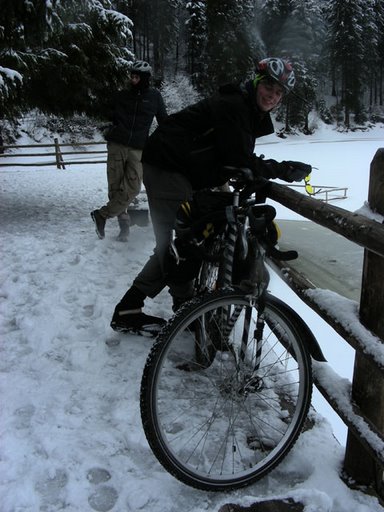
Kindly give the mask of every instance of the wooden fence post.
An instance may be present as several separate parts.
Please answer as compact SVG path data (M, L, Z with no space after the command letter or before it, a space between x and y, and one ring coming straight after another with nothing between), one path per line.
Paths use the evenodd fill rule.
M58 138L54 138L55 150L56 164L58 169L63 168L61 169L65 169L65 167L63 159L61 152L59 143Z
M380 338L384 340L384 257L365 249L360 307L360 320L363 325ZM352 387L352 398L369 419L381 433L384 433L384 380L373 364L357 351L355 359L354 372ZM384 492L383 471L366 452L356 438L348 431L344 468L346 474L358 484L373 487L380 497L384 500ZM371 210L384 216L384 147L377 151L371 164L368 200Z

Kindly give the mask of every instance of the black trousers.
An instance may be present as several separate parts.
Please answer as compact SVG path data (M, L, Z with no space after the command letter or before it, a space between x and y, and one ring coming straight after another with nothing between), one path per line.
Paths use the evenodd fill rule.
M172 296L177 299L186 299L193 296L193 282L177 283L170 282L166 275L164 263L175 224L176 214L181 202L192 199L192 188L190 183L182 174L168 171L143 163L143 181L147 194L150 214L156 242L154 252L135 279L133 285L148 297L153 298L162 291L167 285Z

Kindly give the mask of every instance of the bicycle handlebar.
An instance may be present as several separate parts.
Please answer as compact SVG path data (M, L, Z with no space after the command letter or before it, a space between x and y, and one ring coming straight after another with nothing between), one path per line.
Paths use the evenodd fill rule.
M230 176L228 180L232 186L242 186L251 184L258 185L263 185L269 182L268 179L261 176L256 176L251 169L246 167L224 166L223 169L224 173L228 173Z

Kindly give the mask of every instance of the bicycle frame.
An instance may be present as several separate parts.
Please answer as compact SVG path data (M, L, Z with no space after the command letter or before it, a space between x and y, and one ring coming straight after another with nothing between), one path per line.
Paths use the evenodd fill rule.
M235 186L233 194L233 205L226 208L227 225L225 239L224 255L221 264L223 268L223 280L222 287L232 286L233 269L235 258L236 242L240 240L242 247L242 255L245 260L250 247L255 255L248 278L240 283L240 288L249 294L250 306L246 311L243 337L240 352L238 356L238 362L243 361L245 357L248 341L248 335L252 318L252 303L258 302L258 316L256 320L256 327L253 338L256 344L256 354L254 372L258 369L261 355L264 324L263 310L265 301L264 297L269 281L269 273L265 264L265 251L257 239L256 224L252 209L257 203L256 199L246 201L246 206L239 206L240 189ZM233 327L236 323L241 312L241 308L235 308L228 319L228 312L222 311L222 317L219 321L224 339L228 339Z
M229 184L232 188L232 205L225 207L226 229L223 239L216 235L224 250L219 263L218 279L215 289L237 286L244 292L250 303L250 308L257 304L258 316L253 338L256 342L256 367L260 358L261 346L264 324L263 313L270 277L266 262L267 252L277 259L286 260L296 259L298 255L296 251L287 251L281 252L261 238L265 232L268 224L272 222L275 215L275 210L271 205L260 204L257 198L251 197L255 190L252 173L247 169L236 169L238 176ZM252 260L248 274L239 284L234 285L233 280L234 265L236 264L236 256L240 253L244 261L248 253L252 255ZM325 360L321 350L302 320L298 317L297 321L302 323L303 331L306 331L309 345L309 350L315 359ZM227 340L240 313L233 311L230 318L224 318L225 312L223 312L222 329L223 338ZM196 290L199 295L212 288L203 284L197 279L198 285ZM244 343L239 355L239 361L244 357L246 347ZM176 260L179 259L176 247L172 243L172 249L175 255ZM247 318L248 328L251 324L251 318ZM267 181L261 178L261 186ZM202 225L210 219L206 216Z

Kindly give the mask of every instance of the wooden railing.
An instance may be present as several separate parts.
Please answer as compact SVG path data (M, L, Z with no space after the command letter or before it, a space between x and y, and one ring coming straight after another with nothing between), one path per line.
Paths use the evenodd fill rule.
M60 143L56 137L53 143L49 144L17 145L11 145L3 146L5 152L0 154L0 167L11 166L54 166L59 169L64 169L69 165L74 165L106 163L106 158L107 151L105 142L89 142L67 143ZM96 145L105 146L100 150L93 150L88 148ZM17 158L20 160L12 160L12 162L1 161L8 157ZM19 151L21 149L39 150L37 152L33 151L24 153ZM92 155L103 155L104 158L92 158ZM33 162L22 160L26 158L34 158ZM52 149L52 151L40 152L44 148ZM8 152L8 151L17 149L17 153ZM74 154L81 158L73 159ZM62 148L72 148L68 151ZM40 158L40 161L36 161L36 157ZM81 155L86 155L82 159Z
M105 164L107 151L105 142L89 142L67 143L60 143L56 137L53 143L49 144L17 145L12 145L2 146L4 153L0 153L0 167L31 166L54 166L58 169L64 169L68 166L73 165ZM326 202L347 198L347 187L337 187L313 185L314 194L316 198ZM303 185L293 184L288 185L293 188L300 188L304 187ZM99 150L89 149L98 145L105 147ZM12 157L12 161L4 162L6 157ZM52 151L40 152L45 148L51 148ZM33 162L23 160L26 158L34 158ZM31 152L23 152L22 149L31 149ZM72 149L70 151L63 149L68 147ZM103 155L105 157L100 160L99 156ZM42 159L37 162L36 157ZM73 160L73 156L79 157ZM12 152L12 150L17 150L17 152ZM99 155L94 158L93 155Z
M306 196L284 186L270 182L267 196L303 216L339 234L364 248L364 258L362 288L359 309L359 315L354 325L349 325L335 307L325 307L312 283L303 275L284 262L270 260L271 264L300 298L318 314L356 350L353 380L351 387L346 386L346 380L338 376L327 363L314 362L314 377L315 385L348 427L348 435L344 463L344 473L358 485L368 486L374 489L380 497L384 499L383 471L384 467L384 256L384 225L361 215L353 213ZM371 164L371 169L368 202L372 211L384 216L384 148L378 150Z

